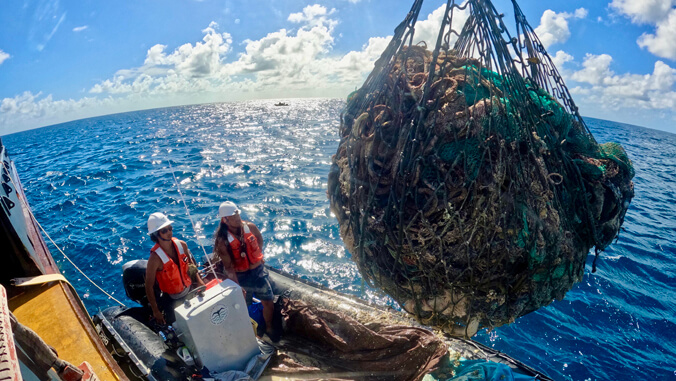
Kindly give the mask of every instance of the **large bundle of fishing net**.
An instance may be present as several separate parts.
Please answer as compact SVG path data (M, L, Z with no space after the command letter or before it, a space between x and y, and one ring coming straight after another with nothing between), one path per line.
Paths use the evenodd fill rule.
M502 18L488 0L469 0L462 4L449 0L437 41L416 41L415 27L422 0L416 2L362 88L352 95L341 118L341 141L329 177L329 197L345 244L366 280L388 293L407 311L426 324L437 326L452 334L470 336L480 327L498 327L564 296L582 277L589 249L604 250L618 234L633 193L633 166L622 147L615 143L598 144L588 130L553 63L515 2L515 37L511 36Z

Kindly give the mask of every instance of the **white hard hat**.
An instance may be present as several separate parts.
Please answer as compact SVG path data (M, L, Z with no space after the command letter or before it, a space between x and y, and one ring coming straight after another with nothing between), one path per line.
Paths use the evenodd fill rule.
M147 223L148 229L148 233L149 235L155 232L160 230L165 227L171 225L174 221L169 220L167 216L159 211L155 213L151 214L149 218Z
M218 213L219 218L232 216L232 215L241 213L239 212L241 211L237 208L236 204L230 201L226 201L221 204L219 208L219 215Z

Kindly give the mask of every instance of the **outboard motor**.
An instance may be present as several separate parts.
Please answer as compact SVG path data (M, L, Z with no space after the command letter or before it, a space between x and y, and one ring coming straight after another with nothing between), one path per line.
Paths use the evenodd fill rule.
M140 304L145 307L149 307L149 305L145 288L145 277L148 260L133 260L124 264L122 268L123 270L123 283L126 295L132 300ZM156 300L159 300L160 291L158 286L156 283L154 287Z

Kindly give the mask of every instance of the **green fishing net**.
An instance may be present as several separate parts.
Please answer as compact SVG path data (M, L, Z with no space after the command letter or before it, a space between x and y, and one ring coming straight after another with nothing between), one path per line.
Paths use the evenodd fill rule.
M344 241L365 280L382 289L419 320L459 336L472 336L479 327L498 327L563 297L581 279L590 248L601 251L616 238L633 194L633 165L622 147L614 143L598 144L588 130L558 72L514 1L514 25L507 26L489 0L469 0L462 3L449 0L435 41L418 41L415 30L422 2L417 0L363 86L352 94L341 117L340 142L329 176L328 195Z

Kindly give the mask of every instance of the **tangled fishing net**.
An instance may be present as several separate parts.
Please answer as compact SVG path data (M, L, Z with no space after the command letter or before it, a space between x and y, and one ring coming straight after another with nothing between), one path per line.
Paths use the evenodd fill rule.
M382 289L422 322L457 335L472 336L479 327L498 327L563 297L582 277L588 252L594 246L597 254L616 238L633 194L633 166L621 145L612 143L598 144L588 130L553 63L514 1L516 38L512 36L489 0L469 0L462 4L449 0L437 41L416 41L415 28L422 1L416 2L362 88L351 96L341 118L341 141L333 162L328 184L331 207L338 220L342 238L366 281Z

